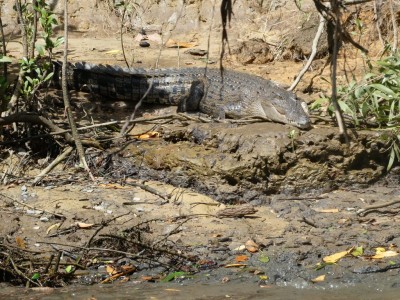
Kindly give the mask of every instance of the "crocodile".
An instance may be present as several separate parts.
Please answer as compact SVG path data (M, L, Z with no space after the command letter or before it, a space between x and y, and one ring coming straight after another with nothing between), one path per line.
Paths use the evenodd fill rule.
M105 65L97 65L85 62L68 63L67 70L67 82L70 89L81 90L84 86L91 92L106 98L120 100L138 101L146 94L143 100L144 103L153 103L178 106L178 112L201 112L217 118L235 118L260 117L274 122L290 124L302 129L309 129L311 125L306 103L302 100L297 98L295 94L286 90L272 81L253 75L236 71L198 68L162 69L147 70ZM53 80L59 86L61 75L61 62L54 62L54 75Z

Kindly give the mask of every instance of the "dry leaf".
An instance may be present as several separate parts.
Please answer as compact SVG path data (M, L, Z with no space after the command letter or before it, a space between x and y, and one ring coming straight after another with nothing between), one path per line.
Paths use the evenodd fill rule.
M14 239L16 240L16 244L17 244L19 248L24 249L26 248L26 245L24 239L21 237L18 236Z
M239 255L241 256L236 256L235 259L236 262L243 262L248 260L249 259L248 256L244 255Z
M340 252L333 254L329 256L324 257L323 260L326 263L335 263L347 255L352 251L353 251L354 247L353 247L349 250Z
M117 49L116 50L112 50L105 52L105 54L114 55L112 54L117 54L121 52L121 50Z
M119 184L113 183L109 183L107 184L99 184L99 188L100 187L111 189L130 189L130 187L128 186L123 186Z
M197 46L197 44L195 43L185 42L181 42L170 39L165 44L166 47L169 48L189 48Z
M154 138L158 138L160 137L160 133L155 131L151 131L144 134L136 135L133 136L136 138L142 140L146 140Z
M152 281L155 279L151 276L143 276L141 277L142 281Z
M376 259L380 259L388 257L391 257L399 255L399 253L395 251L391 250L387 250L389 251L380 252L376 251L378 252L373 256L372 256L369 258Z
M54 224L47 228L49 229L46 230L46 234L50 234L48 233L54 229L58 229L61 224L62 223L57 223L55 224Z
M74 223L80 228L86 229L90 228L94 226L94 224L90 224L79 222Z
M322 213L338 213L339 211L339 209L338 208L335 208L331 209L313 209L314 211Z
M252 253L254 253L258 251L259 250L259 246L252 240L248 240L245 244L246 250Z
M117 274L118 272L115 267L111 265L107 265L106 268L106 272L111 275Z
M325 279L326 275L322 275L317 277L313 279L310 280L314 283L323 282Z
M228 268L234 268L241 267L245 267L248 265L244 264L228 264L223 267Z

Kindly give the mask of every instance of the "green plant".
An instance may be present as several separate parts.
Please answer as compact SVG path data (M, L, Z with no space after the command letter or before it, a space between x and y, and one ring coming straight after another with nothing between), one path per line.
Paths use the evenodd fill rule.
M352 122L355 127L389 129L390 134L385 133L385 138L390 146L388 150L390 154L389 157L388 169L390 169L396 161L400 162L400 136L397 129L400 125L400 53L398 52L392 55L377 61L374 68L368 61L369 71L360 82L352 81L349 85L338 88L338 102L345 116ZM321 108L326 102L330 101L330 97L323 97L313 104L312 109ZM333 114L333 108L329 105L328 112Z

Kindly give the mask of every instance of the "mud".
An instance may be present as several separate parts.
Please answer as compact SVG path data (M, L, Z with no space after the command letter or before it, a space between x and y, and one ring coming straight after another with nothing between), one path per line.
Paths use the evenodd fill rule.
M361 214L360 209L379 204L389 204L400 197L398 169L387 174L387 146L378 132L358 131L352 133L349 148L344 144L337 128L317 122L311 131L301 131L285 125L269 123L243 124L175 120L166 124L136 126L132 134L142 133L151 129L160 133L160 138L133 141L104 165L103 158L110 158L105 151L89 149L88 154L98 182L91 183L68 162L48 175L39 186L30 186L31 180L50 159L39 158L36 166L26 164L26 149L3 155L0 172L8 178L0 193L1 215L0 235L5 246L34 251L35 259L45 266L51 253L65 252L61 262L68 264L74 260L66 254L77 255L94 235L99 247L110 248L116 245L99 237L113 234L123 236L139 228L147 234L144 242L163 241L163 249L174 249L186 256L164 256L165 252L156 252L163 259L151 266L146 259L131 259L142 250L134 247L126 250L129 260L125 260L106 251L99 251L98 257L109 258L114 265L133 264L138 268L130 277L133 282L156 281L171 271L169 267L174 264L194 275L179 279L186 283L225 282L249 282L258 286L273 284L301 288L318 286L324 288L363 284L398 286L398 258L371 259L376 247L395 247L399 242L398 203ZM256 74L289 85L302 66L301 60L306 53L304 45L311 44L312 32L302 35L304 28L316 28L315 24L304 26L309 19L299 18L293 5L280 6L284 1L255 1L244 10L242 1L237 1L237 13L231 29L231 46L240 49L224 59L224 66ZM94 62L124 65L118 37L118 16L104 6L97 7L99 14L93 14L94 0L83 4L71 3L73 17L83 14L88 18L72 18L69 60ZM137 67L151 67L158 59L161 67L204 66L204 60L175 48L165 48L159 57L160 29L178 16L179 8L173 0L166 6L149 5L140 18L130 18L131 29L125 37L129 60ZM191 1L169 39L193 43L195 47L209 52L209 63L219 62L221 29L217 16L214 25L210 24L212 10L206 1ZM81 125L124 118L132 112L132 104L123 103L111 104L87 94L72 92L76 116ZM105 263L86 262L89 268L74 283L93 284L108 276L104 269ZM323 257L361 245L365 252L364 259L348 256L337 263L318 269ZM256 214L239 218L219 218L218 212L232 205L250 205L258 209ZM142 111L143 116L169 115L173 110L148 107ZM138 29L144 27L149 36L150 48L139 48ZM299 91L306 87L310 78L320 72L324 61L320 60L300 85ZM7 47L13 56L19 57L21 48L13 39ZM317 91L327 91L326 83L319 77L313 81ZM250 252L242 248L250 239L258 246L258 251ZM139 183L151 188L153 192L130 186L129 182ZM310 280L325 274L327 279L316 284ZM313 10L312 1L304 1L303 9ZM309 102L319 95L303 95ZM91 224L88 228L78 227L77 222ZM248 257L237 266L237 256ZM207 48L209 32L211 32L211 47ZM153 18L161 11L163 19ZM270 45L268 51L259 44ZM356 59L349 64L360 65ZM280 41L293 41L283 45ZM53 103L60 103L56 96Z

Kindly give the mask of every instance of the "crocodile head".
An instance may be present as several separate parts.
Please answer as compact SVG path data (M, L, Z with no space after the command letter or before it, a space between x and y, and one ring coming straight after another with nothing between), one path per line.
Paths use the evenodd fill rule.
M309 129L311 126L311 122L309 116L307 105L303 100L297 98L294 93L281 89L283 90L274 91L271 98L266 104L267 107L263 106L266 116L273 121L290 124L302 129Z

